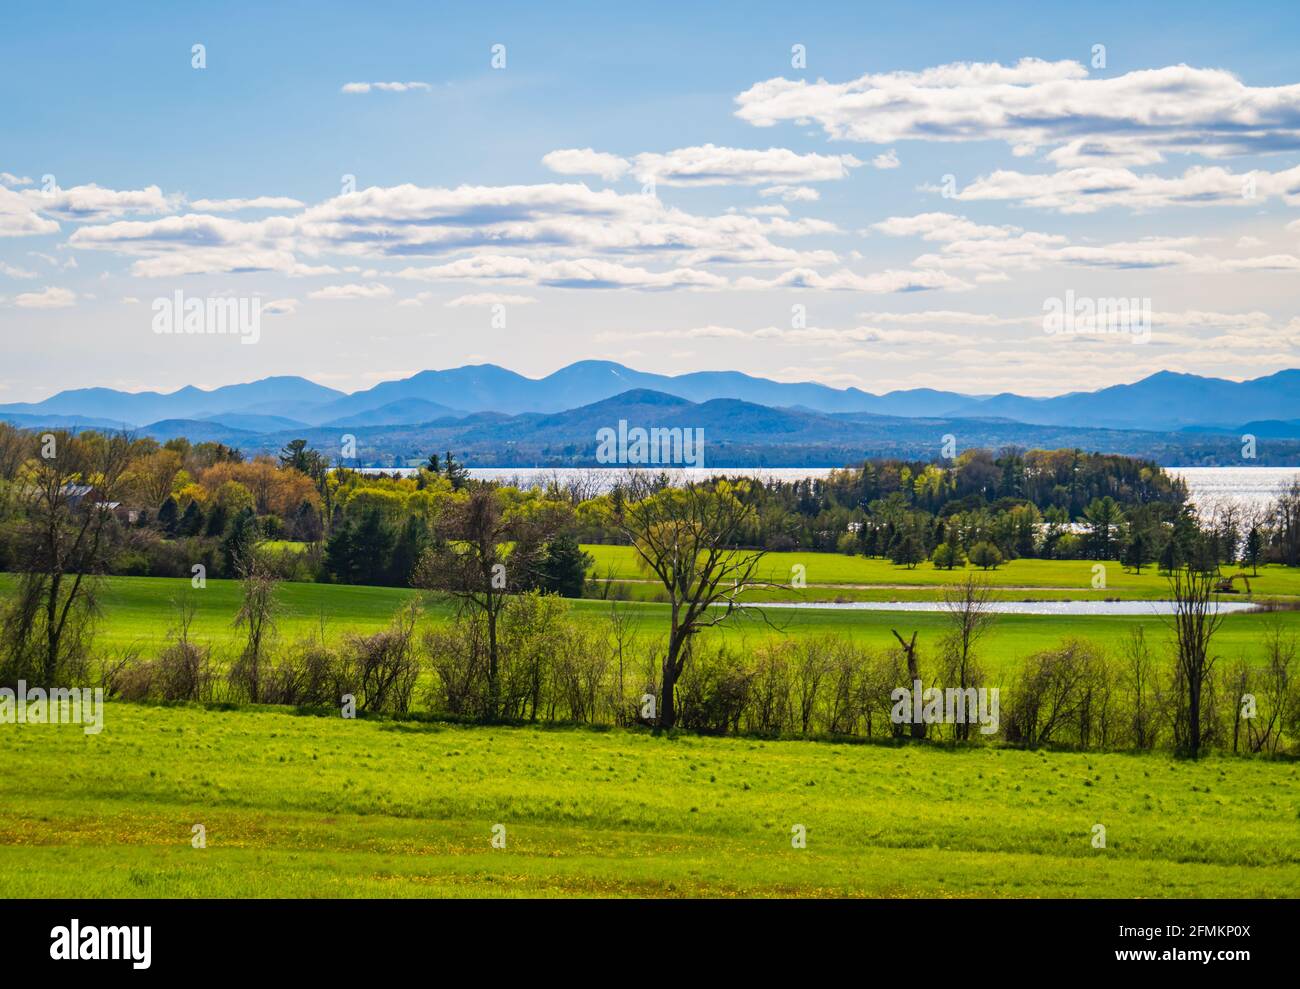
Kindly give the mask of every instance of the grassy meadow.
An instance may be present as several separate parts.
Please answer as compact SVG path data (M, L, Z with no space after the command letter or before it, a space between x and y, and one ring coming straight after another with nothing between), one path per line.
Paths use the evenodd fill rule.
M297 715L277 710L227 710L109 703L102 734L87 737L78 725L4 727L6 772L0 775L0 896L130 897L390 896L1025 896L1272 897L1300 895L1300 765L1214 757L1190 764L1167 757L789 741L654 735L639 731L482 727ZM807 848L792 848L792 826L806 827ZM495 824L505 825L506 848L490 844ZM1092 847L1095 824L1106 827L1106 848ZM195 824L205 828L206 848L191 847Z
M114 577L106 580L98 598L101 614L96 642L101 648L118 653L135 647L146 657L157 652L171 635L177 619L176 601L191 600L196 608L190 635L213 646L218 660L237 651L242 634L233 624L240 603L238 582L211 578L204 589L195 590L185 578ZM880 649L894 644L891 628L907 634L915 629L923 651L943 633L946 618L937 613L811 609L744 611L711 633L743 649L775 636L841 635ZM386 627L395 611L419 593L410 589L285 582L277 588L277 635L284 641L322 634L331 641L347 633L371 633ZM1163 647L1169 632L1159 616L1001 615L981 645L981 661L992 674L1014 667L1026 656L1072 637L1085 637L1118 652L1134 627L1143 627L1154 646ZM1300 610L1271 614L1228 614L1215 640L1219 656L1256 662L1262 658L1261 623L1275 620L1300 634ZM669 619L667 606L655 603L587 600L569 602L576 615L602 622L614 605L625 610L641 638L665 635ZM423 596L428 622L438 622L451 614L449 602ZM13 585L8 578L0 580L0 594Z
M274 708L108 703L102 734L86 736L79 726L0 725L0 896L149 897L477 896L1300 897L1300 763L1215 755L1192 764L1163 753L1111 754L1021 750L1001 745L841 743L549 727L460 726L421 720L346 719ZM179 599L194 603L193 639L212 644L219 665L238 652L238 583L214 578L198 591L185 579L114 577L100 587L96 648L156 656L175 625ZM890 629L918 630L924 663L944 628L941 614L822 609L749 612L710 633L745 651L775 636L847 635L878 649L893 645ZM278 639L377 632L416 590L286 582L276 590ZM1025 656L1077 635L1117 652L1132 629L1142 625L1156 649L1167 649L1168 632L1159 617L1003 615L979 647L993 683L1011 676ZM933 600L963 574L827 554L772 554L763 578L786 581L793 563L806 565L809 587ZM1111 591L1090 590L1090 563L1016 560L986 575L1013 597L1163 597L1163 578L1110 568ZM1262 661L1261 622L1276 620L1300 634L1300 610L1227 616L1215 643L1218 656ZM669 620L664 604L619 601L641 638L662 636ZM627 549L591 546L598 572L639 579ZM1294 594L1300 574L1263 570L1255 593ZM576 616L602 622L613 604L600 599L569 602ZM445 621L451 605L427 598L426 622ZM806 827L807 848L791 847L792 826ZM490 844L495 824L506 826L506 848ZM195 824L205 828L207 848L190 846ZM1106 827L1106 848L1092 847L1095 824ZM0 597L12 589L12 578L0 575Z

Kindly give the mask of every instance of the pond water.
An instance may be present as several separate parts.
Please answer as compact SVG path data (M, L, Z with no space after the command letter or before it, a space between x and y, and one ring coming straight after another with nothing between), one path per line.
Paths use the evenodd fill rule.
M1148 600L1144 601L998 601L989 603L988 610L1000 614L1044 615L1054 616L1137 616L1150 617L1174 614L1175 603L1171 601ZM780 602L747 604L742 606L756 608L899 612L947 612L946 603L939 601L914 602L846 602L828 603L806 602ZM1253 611L1258 606L1248 602L1220 602L1215 606L1218 613L1235 613Z

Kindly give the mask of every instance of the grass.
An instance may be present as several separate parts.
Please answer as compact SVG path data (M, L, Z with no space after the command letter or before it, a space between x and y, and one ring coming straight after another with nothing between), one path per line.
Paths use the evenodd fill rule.
M135 645L148 654L166 641L177 614L174 602L187 597L197 605L192 633L199 641L213 644L218 651L235 649L241 635L233 624L239 601L239 587L235 581L211 579L203 590L193 591L187 579L110 577L99 598L103 615L96 643L115 652ZM278 589L278 632L282 639L305 637L324 628L327 638L336 639L346 632L370 633L386 626L394 612L417 593L406 589L285 583ZM856 612L812 609L769 611L767 617L778 626L774 630L753 615L737 619L715 632L745 649L776 635L801 636L828 634L850 636L872 647L885 647L894 642L890 629L917 630L923 647L943 633L944 617L934 613ZM991 671L1016 665L1022 657L1073 636L1089 638L1106 648L1119 650L1132 629L1142 625L1157 646L1168 634L1160 619L1135 616L1063 616L1001 615L981 650ZM1275 619L1300 634L1300 612L1283 612L1272 616L1228 615L1216 640L1219 655L1256 661L1262 657L1261 622ZM652 604L619 604L630 610L639 634L659 636L668 625L667 606ZM611 604L598 601L573 601L574 613L596 620L608 613ZM444 602L428 601L429 617L435 621L447 617L451 607Z
M988 571L973 567L939 570L927 561L912 568L894 565L890 560L832 553L784 552L767 554L761 561L757 580L789 585L796 567L802 567L808 590L802 597L812 600L891 600L934 600L945 585L963 582L970 573L1005 591L999 596L1011 598L1102 600L1109 599L1168 599L1167 579L1152 565L1139 574L1125 569L1118 561L1105 562L1105 587L1093 588L1095 561L1015 559ZM635 552L628 546L586 545L582 548L594 558L593 573L602 579L611 574L618 581L644 581L648 576L638 568ZM1300 596L1300 569L1265 565L1250 581L1255 596ZM787 593L766 591L773 601L793 596ZM754 599L766 599L763 592L751 592ZM1238 572L1240 568L1224 568L1225 575Z
M177 615L174 602L188 596L197 607L191 635L221 652L233 653L242 634L232 624L239 607L239 586L235 581L210 579L203 590L193 590L188 579L116 577L107 579L99 599L102 615L96 642L99 647L116 652L135 646L146 656L156 652L168 637ZM777 635L800 637L828 634L848 636L877 649L893 645L891 630L918 631L922 648L928 656L944 629L944 616L936 613L869 612L771 609L765 613L776 629L761 621L756 613L743 613L712 633L745 650ZM418 593L407 589L284 582L277 591L279 636L284 640L315 635L323 626L327 639L336 639L346 632L370 633L386 626L397 609ZM1016 668L1024 657L1071 637L1085 637L1110 650L1119 651L1133 628L1144 627L1154 648L1162 648L1169 633L1158 617L1001 615L981 646L981 659L992 674ZM1215 640L1216 653L1230 661L1240 657L1255 663L1263 658L1262 623L1275 620L1300 635L1300 611L1271 614L1228 614ZM664 636L670 619L666 605L620 602L628 611L640 636ZM581 600L571 602L575 615L601 621L610 611L610 602ZM451 612L446 601L427 600L429 620L444 620Z
M1300 765L1221 757L1188 764L1159 755L1045 753L983 746L974 749L656 736L641 732L457 726L301 716L278 710L224 710L109 703L102 734L87 737L78 726L2 725L6 771L0 775L0 897L513 896L1024 896L1271 897L1300 895ZM493 824L506 827L506 849L490 846ZM791 827L807 828L807 848L792 848ZM190 847L193 825L205 827L207 848ZM1091 846L1095 824L1106 827L1106 849Z

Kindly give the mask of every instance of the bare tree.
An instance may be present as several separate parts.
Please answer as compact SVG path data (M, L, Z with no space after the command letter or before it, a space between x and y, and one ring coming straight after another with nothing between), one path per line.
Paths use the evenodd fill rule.
M275 634L276 589L279 582L272 571L255 559L247 564L241 579L241 606L234 623L235 627L246 629L245 646L239 657L232 666L229 675L230 681L244 691L251 702L258 703L262 698L262 687L267 660L266 649L267 641Z
M1203 737L1202 724L1203 700L1215 661L1210 652L1211 641L1224 619L1217 606L1217 597L1214 593L1215 577L1212 571L1185 566L1171 571L1168 580L1175 611L1167 620L1176 644L1176 656L1185 704L1185 728L1184 747L1188 756L1199 757Z
M949 679L955 679L964 696L967 687L978 686L983 677L975 662L974 647L996 622L997 616L991 607L995 594L988 583L969 573L963 583L944 589L944 604L949 630L944 646L949 665ZM958 723L954 727L957 739L964 740L970 737L970 723Z
M908 691L918 691L921 679L916 651L917 632L913 631L909 640L905 641L898 631L891 629L892 633L899 643L905 656L908 678ZM911 737L915 739L924 739L926 735L926 726L924 722L913 719L911 723Z
M753 581L765 551L740 549L737 543L752 521L753 509L742 499L748 488L744 482L688 483L678 486L644 486L634 478L631 495L618 499L609 519L631 543L641 565L665 587L670 607L670 630L661 672L658 723L661 728L672 728L676 721L675 687L689 655L691 638L701 631L724 622L736 612L735 594Z
M4 666L10 675L23 674L51 686L83 657L94 611L96 582L106 569L114 507L130 460L130 441L125 434L106 436L92 433L79 438L59 431L42 435L16 481L26 517L19 531L17 567L21 575L18 590L5 615L4 639L8 654Z

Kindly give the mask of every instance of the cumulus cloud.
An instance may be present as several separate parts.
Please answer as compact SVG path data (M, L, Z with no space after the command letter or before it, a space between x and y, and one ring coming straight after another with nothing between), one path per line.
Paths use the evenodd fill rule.
M1293 255L1279 254L1246 258L1227 258L1197 250L1203 243L1200 237L1150 237L1101 245L1071 243L1064 235L1026 231L1018 227L977 224L962 216L935 211L908 217L891 217L873 224L871 229L891 236L914 237L942 244L938 252L919 256L912 261L915 268L999 274L1011 270L1033 271L1049 264L1118 269L1148 269L1169 268L1211 273L1296 270L1300 263Z
M901 164L895 149L891 149L886 152L873 157L871 163L875 168L883 170L899 168Z
M630 171L639 182L667 186L786 185L839 180L847 177L851 169L863 164L852 155L800 154L785 148L743 149L706 144L662 153L643 152L629 159L588 149L568 149L552 152L541 159L550 169L565 174L594 174L611 181Z
M331 254L355 258L401 258L515 251L574 258L616 254L661 260L674 254L687 266L709 263L823 264L835 261L831 251L803 252L775 242L773 237L803 237L835 230L827 221L766 218L736 214L700 215L667 206L653 196L590 189L581 183L508 186L421 187L410 185L368 189L335 197L295 215L246 220L202 214L166 217L155 221L124 221L78 229L68 241L77 248L107 250L139 258L132 270L138 275L155 276L189 273L275 270L294 275L333 270L307 261Z
M32 208L61 219L78 222L95 222L117 218L130 214L161 214L171 212L177 204L178 197L163 194L159 186L150 186L137 190L112 190L92 183L63 189L55 188L48 192L41 190L26 190L21 194Z
M1131 164L1151 163L1170 152L1189 152L1214 157L1300 149L1300 85L1252 87L1222 69L1201 69L1183 65L1135 71L1106 78L1092 78L1079 62L1025 58L1010 67L995 63L953 63L917 71L870 73L844 83L776 78L757 83L736 97L738 117L760 127L786 122L816 121L831 138L885 144L911 139L948 142L1001 140L1023 155L1045 148L1061 151L1057 164L1076 165L1109 159Z
M631 164L625 159L617 155L586 149L564 149L553 151L543 156L542 163L550 170L563 175L595 175L608 182L616 181L629 171Z
M76 304L76 295L73 291L59 287L46 287L43 291L19 294L14 299L14 305L21 308L46 309L66 308Z
M0 187L0 237L15 237L57 233L60 228L57 222L44 217L32 206L24 196L7 188Z
M1151 174L1139 175L1125 168L1107 167L1074 168L1046 174L1027 174L1012 170L999 170L973 181L955 196L963 201L1000 200L1067 213L1089 213L1107 207L1126 207L1137 211L1174 206L1255 206L1275 195L1289 205L1300 205L1300 166L1274 173L1260 170L1238 173L1218 167L1190 167L1180 176L1164 177Z

